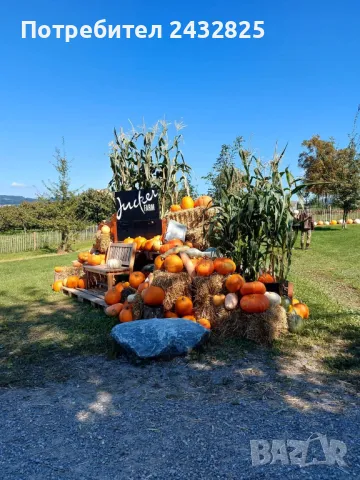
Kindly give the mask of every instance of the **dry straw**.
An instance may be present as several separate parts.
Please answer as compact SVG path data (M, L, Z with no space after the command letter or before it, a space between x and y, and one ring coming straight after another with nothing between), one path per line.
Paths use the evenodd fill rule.
M153 281L151 285L161 287L165 292L165 298L163 304L165 311L169 311L173 309L176 299L182 296L191 296L191 279L189 275L185 272L179 273L171 273L160 271L155 271Z
M253 314L249 314L239 310L233 311L229 317L219 325L216 329L220 336L226 338L243 337L263 345L269 345L282 334L287 332L288 328L286 313L282 306L275 306L263 313Z
M84 275L84 271L82 266L78 267L68 266L64 266L66 267L62 267L62 271L60 272L55 272L54 277L54 281L63 280L68 277L71 276L78 276L79 278L83 276Z

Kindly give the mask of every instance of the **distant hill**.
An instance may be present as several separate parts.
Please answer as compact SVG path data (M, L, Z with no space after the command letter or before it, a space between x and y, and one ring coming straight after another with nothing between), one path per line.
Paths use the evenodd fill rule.
M22 196L4 195L0 195L0 206L9 205L18 205L25 201L28 202L33 202L37 200L32 198L27 198Z

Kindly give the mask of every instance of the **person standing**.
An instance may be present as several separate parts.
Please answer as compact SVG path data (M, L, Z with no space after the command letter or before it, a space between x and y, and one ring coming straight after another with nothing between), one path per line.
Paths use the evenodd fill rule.
M314 222L311 214L307 206L306 205L304 211L300 213L299 218L300 222L301 238L301 249L304 250L304 247L307 251L308 250L310 246L312 233L312 230L314 230Z

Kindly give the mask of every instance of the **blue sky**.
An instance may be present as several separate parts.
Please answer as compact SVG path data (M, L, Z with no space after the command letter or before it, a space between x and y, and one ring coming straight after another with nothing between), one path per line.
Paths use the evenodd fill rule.
M127 126L129 118L136 126L144 120L150 125L164 116L170 121L183 119L185 123L183 152L192 169L201 193L207 190L202 178L210 169L223 143L229 143L238 135L243 135L263 158L270 158L276 141L281 147L289 143L285 162L298 174L297 161L302 141L316 133L324 137L334 136L340 144L346 142L360 98L360 31L358 24L360 5L359 0L331 1L318 0L295 2L282 0L214 1L118 1L19 0L12 2L5 0L0 4L0 36L0 194L35 196L34 184L41 192L43 180L54 179L55 172L50 164L54 150L64 136L69 157L73 159L72 174L73 186L104 188L112 177L107 156L114 126ZM21 39L21 21L34 19L38 25L66 24L91 25L104 18L107 24L163 24L163 39L96 39L77 38L68 43L61 39ZM175 19L186 25L189 21L264 20L265 36L261 39L169 39L170 23ZM10 186L14 183L27 186Z

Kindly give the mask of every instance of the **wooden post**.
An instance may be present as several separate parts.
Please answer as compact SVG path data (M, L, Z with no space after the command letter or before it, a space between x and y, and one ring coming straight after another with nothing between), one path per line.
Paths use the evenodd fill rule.
M36 250L36 232L33 232L33 236L34 250Z

